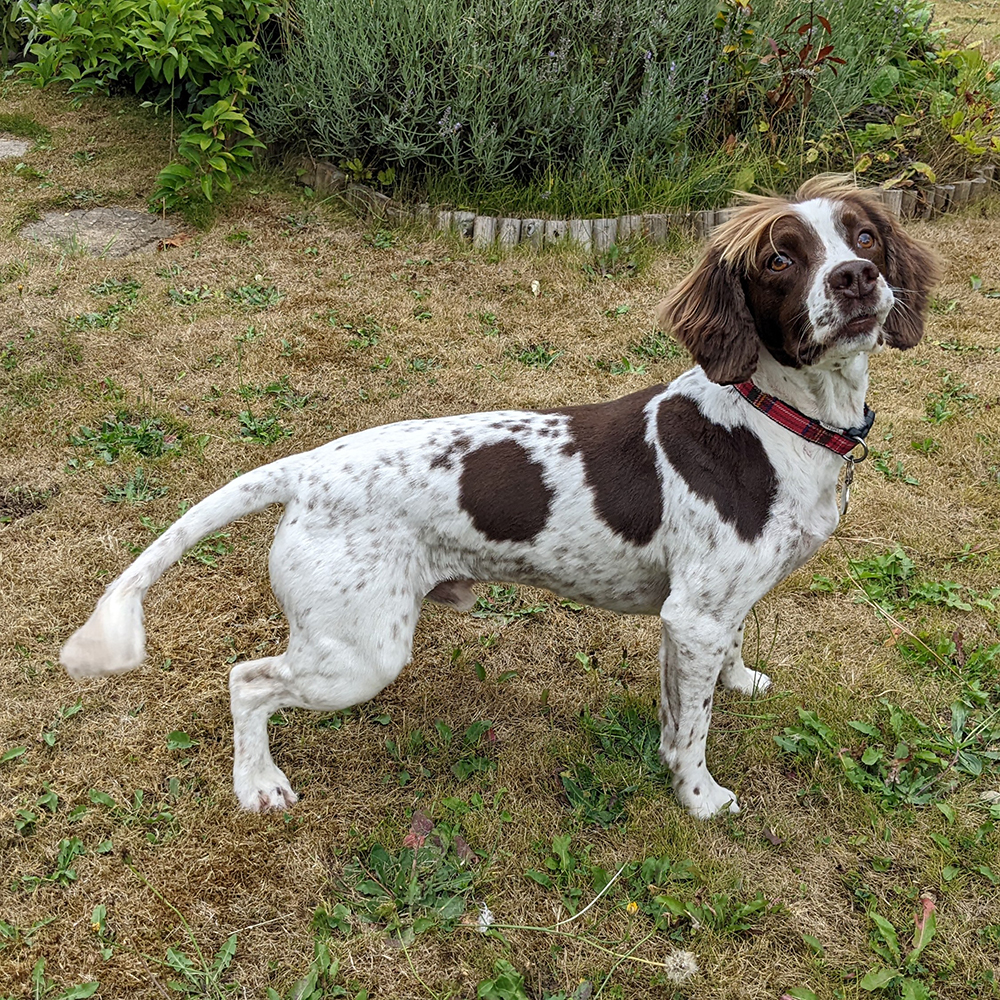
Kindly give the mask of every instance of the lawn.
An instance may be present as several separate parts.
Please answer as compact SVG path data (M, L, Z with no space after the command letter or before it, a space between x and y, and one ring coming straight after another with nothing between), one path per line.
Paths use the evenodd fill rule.
M266 555L278 512L246 518L200 544L152 590L146 604L150 656L139 671L77 684L56 665L59 648L114 576L187 506L243 471L347 433L394 420L495 408L548 407L608 399L677 376L691 361L652 325L652 307L697 258L698 245L626 246L600 259L570 251L492 255L427 231L385 229L306 192L278 170L257 173L201 231L176 219L187 238L158 253L117 260L23 242L16 230L42 211L116 203L139 209L169 151L166 123L116 98L81 105L7 81L0 93L0 128L34 140L23 160L0 160L0 997L186 996L575 998L996 997L1000 944L998 530L1000 523L1000 201L994 196L965 213L909 226L949 263L921 346L873 359L871 460L857 470L849 515L818 556L759 604L747 627L744 657L776 681L765 697L719 694L708 748L714 776L741 796L742 814L698 823L679 809L655 757L658 622L577 607L543 591L486 584L471 615L426 604L409 668L374 702L334 716L290 711L272 719L272 751L302 799L289 814L241 814L232 795L227 666L280 649L287 630L267 584Z

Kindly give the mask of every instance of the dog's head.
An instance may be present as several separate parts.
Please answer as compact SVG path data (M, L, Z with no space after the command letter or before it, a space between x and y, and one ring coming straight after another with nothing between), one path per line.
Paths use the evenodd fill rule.
M714 233L706 253L694 270L661 302L657 310L658 323L675 334L713 381L723 384L742 382L754 374L761 344L783 365L799 368L872 350L883 344L903 349L915 346L923 335L923 317L930 293L941 274L940 260L932 250L909 236L872 196L846 185L838 178L820 177L806 183L792 199L756 198Z

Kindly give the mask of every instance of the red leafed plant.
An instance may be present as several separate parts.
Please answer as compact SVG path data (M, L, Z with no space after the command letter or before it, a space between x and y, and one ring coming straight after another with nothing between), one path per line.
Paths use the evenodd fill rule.
M835 76L839 66L846 64L844 58L834 55L833 30L830 20L815 11L811 2L808 10L794 17L783 26L779 42L772 38L766 39L772 52L761 59L762 64L776 63L780 74L776 85L766 92L772 110L768 125L771 130L779 117L798 105L804 114L812 98L814 82L828 65ZM818 44L825 32L826 44Z

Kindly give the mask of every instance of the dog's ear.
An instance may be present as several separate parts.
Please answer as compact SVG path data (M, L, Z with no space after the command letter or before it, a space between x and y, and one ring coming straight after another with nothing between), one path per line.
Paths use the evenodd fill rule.
M904 349L913 348L923 336L925 315L931 292L942 276L943 266L941 259L933 249L908 235L895 219L886 213L879 212L878 224L883 241L886 263L884 277L894 293L895 303L884 325L883 338L888 346Z
M656 309L657 322L661 329L671 332L689 351L711 381L721 384L735 384L751 378L756 368L760 343L755 323L747 305L745 294L738 276L723 259L719 247L712 247L698 265L660 303Z

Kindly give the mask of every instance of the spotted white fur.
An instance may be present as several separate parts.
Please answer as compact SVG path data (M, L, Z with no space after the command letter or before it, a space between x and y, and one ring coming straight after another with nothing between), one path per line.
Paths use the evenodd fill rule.
M186 513L107 588L90 618L64 645L60 662L77 678L129 671L145 659L142 601L148 589L188 547L237 518L277 502L285 507L270 553L270 582L289 622L288 648L281 654L237 664L230 673L236 796L246 810L288 809L298 797L270 755L266 726L273 711L292 706L333 712L369 700L395 679L410 658L413 634L425 595L468 608L471 581L511 580L548 588L565 597L620 612L658 615L661 620L661 753L680 801L696 818L738 809L735 793L715 782L705 763L706 741L716 681L745 694L765 692L771 680L744 665L741 654L743 619L758 600L815 552L837 525L836 484L842 459L774 424L729 387L712 381L696 366L668 385L591 413L509 411L410 421L374 428L256 469L225 485ZM785 367L762 348L754 378L763 390L836 427L860 423L867 386L867 354L877 347L894 297L883 277L871 302L879 323L861 336L835 339L846 305L831 293L826 277L837 263L856 258L838 228L838 199L817 197L793 208L823 245L806 301L813 337L830 342L831 350L810 367ZM774 488L766 510L739 510L724 468L706 487L678 454L712 425L714 435L739 443L748 483L772 475ZM604 421L604 414L636 432L629 446L647 465L644 484L662 506L638 528L630 523L631 472L608 474L610 457L582 440L576 420ZM474 458L509 445L511 475L521 475L538 498L534 508L512 491L506 500L524 524L494 527L490 538L476 523L490 517ZM501 475L495 485L499 497L507 487Z

